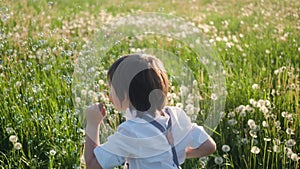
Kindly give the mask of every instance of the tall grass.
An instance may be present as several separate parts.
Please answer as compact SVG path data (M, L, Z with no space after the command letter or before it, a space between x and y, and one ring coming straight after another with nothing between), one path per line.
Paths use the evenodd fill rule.
M0 110L0 168L84 168L84 162L82 158L84 138L83 124L73 106L82 100L72 98L73 73L75 62L85 43L92 38L101 25L122 14L135 13L137 10L170 13L181 16L195 23L212 44L225 69L227 95L226 106L221 122L212 136L217 142L218 151L208 158L188 160L181 166L185 168L279 168L299 168L300 144L299 76L300 66L299 2L294 0L276 1L195 1L160 1L140 3L136 1L58 1L10 1L2 0L0 4L0 92L1 99ZM191 48L181 44L182 48L178 48L178 42L168 40L164 37L147 37L143 39L126 39L109 51L106 60L99 67L99 75L97 82L99 89L98 95L108 108L109 115L103 126L103 134L112 133L123 119L119 113L115 112L108 101L105 80L105 69L119 55L149 48L162 48L185 60L194 72L201 97L199 115L195 117L200 125L209 108L211 90L207 72L202 64L198 63ZM168 103L179 106L181 102L180 95L180 87L174 80ZM100 137L105 138L105 134Z

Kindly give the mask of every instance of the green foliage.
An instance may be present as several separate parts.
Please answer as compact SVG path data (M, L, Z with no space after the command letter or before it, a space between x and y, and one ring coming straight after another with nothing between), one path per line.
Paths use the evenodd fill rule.
M183 16L200 27L206 37L212 44L225 69L227 95L225 109L222 120L212 137L217 141L218 151L208 158L186 160L181 168L245 168L249 169L264 168L299 168L300 139L299 80L300 64L299 2L294 0L276 1L209 1L160 1L139 3L138 1L79 1L48 1L22 0L16 1L0 0L0 117L0 168L85 168L82 159L84 139L83 123L74 107L75 100L72 95L72 77L76 60L87 41L92 38L100 26L110 21L114 17L139 11L172 13L178 16ZM102 100L106 103L108 116L102 128L103 134L100 139L105 139L106 134L113 133L119 123L124 120L120 113L115 112L107 98L106 69L118 56L147 48L158 48L172 53L186 63L193 72L202 98L199 109L199 114L196 118L200 125L206 116L211 102L211 92L209 77L204 65L198 60L192 48L175 40L171 41L162 36L146 36L141 39L134 37L124 39L110 50L99 67L99 76L96 80ZM173 88L169 91L178 97L181 86L175 81L176 72L169 74ZM171 98L168 102L174 105L181 103L180 99ZM229 146L231 150L225 151L223 145Z

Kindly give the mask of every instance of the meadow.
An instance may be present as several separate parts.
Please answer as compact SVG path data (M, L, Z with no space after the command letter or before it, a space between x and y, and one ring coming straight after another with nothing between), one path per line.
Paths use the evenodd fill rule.
M193 101L189 101L190 95L184 95L186 89L192 86L184 86L176 81L176 70L170 73L171 85L168 103L172 105L181 107L188 112L192 109L191 119L199 124L203 124L211 110L212 103L220 98L214 95L209 72L195 53L192 46L167 37L154 35L121 39L110 49L93 70L94 76L92 90L78 87L80 96L74 95L74 86L81 77L73 76L79 61L89 41L97 39L97 33L104 24L113 23L114 19L128 15L138 15L143 12L156 12L183 18L198 28L210 45L224 69L222 77L226 80L226 100L223 111L215 112L220 115L220 122L211 135L217 143L217 151L209 157L186 160L181 168L187 169L214 168L239 169L295 169L300 167L300 111L299 98L300 88L299 84L300 64L300 1L294 0L246 0L242 1L232 0L207 0L165 1L161 0L151 1L123 0L119 1L73 0L52 1L46 0L0 0L0 129L0 169L25 168L85 168L83 154L85 132L82 117L84 106L89 102L103 102L107 108L108 115L101 128L101 140L105 140L107 136L115 131L117 127L124 119L121 113L114 110L108 98L106 75L107 68L118 56L128 53L142 52L148 49L156 49L167 51L187 65L194 77L193 84L196 89Z

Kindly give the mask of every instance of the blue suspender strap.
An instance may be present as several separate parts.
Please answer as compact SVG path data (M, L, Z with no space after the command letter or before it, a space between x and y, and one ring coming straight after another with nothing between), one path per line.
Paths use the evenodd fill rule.
M175 163L178 168L180 168L177 155L173 140L173 137L171 131L172 123L171 116L168 110L169 109L166 109L166 113L169 115L169 119L167 127L167 129L166 129L159 123L151 118L147 116L143 116L142 118L147 121L151 124L157 128L163 133L166 135L168 141L171 146L171 148L173 156L173 162Z
M180 168L179 165L178 159L176 151L173 140L173 138L172 133L170 136L171 138L167 138L169 142L170 143L169 139L172 139L172 141L170 145L171 145L172 149L173 159L174 163L176 164L178 168ZM172 122L170 113L169 112L167 108L165 109L167 114L169 115L169 119L167 129L170 134L171 132Z

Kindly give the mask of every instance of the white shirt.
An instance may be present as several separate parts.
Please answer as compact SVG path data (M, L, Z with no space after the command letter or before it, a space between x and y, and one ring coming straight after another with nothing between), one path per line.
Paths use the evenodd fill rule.
M171 148L165 136L161 131L151 124L143 119L139 118L133 118L122 123L118 128L117 132L111 136L109 136L107 142L95 148L94 151L97 160L104 169L112 169L113 167L123 165L126 159L129 164L129 169L178 169L174 163ZM207 140L210 136L205 131L203 127L191 122L189 118L182 109L175 107L167 107L170 111L172 123L172 134L174 139L174 143L178 158L179 164L183 163L186 157L185 151L187 147L193 148L197 148ZM154 119L162 125L166 128L169 117L167 114L164 116L159 116Z

